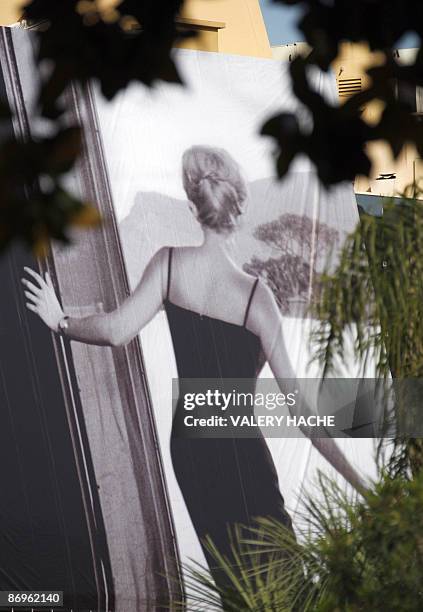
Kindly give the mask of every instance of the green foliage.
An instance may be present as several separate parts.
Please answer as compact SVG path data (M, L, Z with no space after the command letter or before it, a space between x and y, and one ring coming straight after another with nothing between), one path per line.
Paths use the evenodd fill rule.
M384 205L383 217L363 215L357 228L347 239L341 252L339 263L334 271L321 277L319 298L313 306L314 315L321 321L312 338L316 347L315 358L324 364L324 375L335 369L336 358L344 358L346 336L354 339L354 353L363 365L371 358L376 360L376 376L386 381L391 375L396 379L420 379L423 375L423 282L423 202L415 198L421 193L414 187L413 197L404 197L397 203L393 200ZM400 473L404 476L418 472L423 466L423 444L420 439L404 436L399 428L394 443L394 450L389 460L389 468L392 474ZM416 414L421 407L421 396L410 392L410 386L404 385L404 393L398 385L394 415L398 424L408 414Z
M295 542L282 525L266 519L259 519L257 528L249 529L249 536L239 534L233 544L238 566L236 575L242 579L232 579L235 570L210 546L219 567L230 578L231 586L223 595L224 610L242 612L335 612L416 612L423 607L423 514L421 510L423 502L423 474L412 481L399 478L392 479L385 476L368 491L363 499L350 498L333 483L321 476L319 483L321 502L309 498L305 503L307 531L302 534L300 542ZM190 567L188 573L190 578L189 589L194 605L190 610L218 610L218 589L213 585L208 571ZM258 552L268 554L268 560L263 566L256 562Z
M334 367L334 358L343 356L345 330L350 330L356 334L355 350L359 358L364 362L372 353L377 355L376 369L379 376L385 377L392 373L397 377L420 377L423 372L423 335L419 325L423 314L423 285L421 281L423 270L423 202L412 198L402 200L399 204L391 201L384 205L383 216L379 217L363 214L357 228L345 241L337 267L331 274L325 274L321 279L320 299L314 306L314 313L322 323L316 334L319 350L317 357L325 364L325 374Z
M369 175L371 164L366 152L366 144L374 140L385 139L396 158L406 142L412 142L423 157L423 124L420 116L412 113L412 108L407 100L398 100L396 93L397 83L401 83L403 89L408 89L411 100L416 86L423 86L423 52L421 48L413 64L406 66L399 63L395 57L394 48L403 34L413 32L423 37L423 4L418 0L353 0L335 0L328 2L313 0L274 0L282 4L301 4L305 13L298 24L312 50L306 59L298 58L291 63L291 71L294 93L309 112L313 120L313 127L302 126L293 114L283 113L269 120L263 128L263 133L274 137L279 148L277 165L280 176L284 176L297 154L304 153L314 162L320 179L327 185L345 180L353 180L357 174ZM353 96L342 107L334 107L309 85L307 69L311 65L327 71L339 52L339 45L346 41L368 43L370 49L380 51L384 57L382 65L370 67L368 71L371 81L367 89ZM361 117L363 105L373 100L383 101L385 109L376 125L369 126Z
M353 612L361 610L384 611L416 611L421 609L423 604L422 578L423 574L423 517L419 510L423 502L423 478L421 473L415 480L383 477L366 495L364 499L352 503L333 485L324 485L325 503L320 506L315 502L308 501L316 532L311 544L323 570L319 580L324 587L321 592L316 610L320 612L331 612L338 609Z
M257 522L257 526L248 528L237 525L227 531L231 540L232 558L223 557L209 537L206 541L206 545L214 560L216 569L226 583L225 587L216 585L209 570L197 564L184 567L184 578L188 598L186 602L178 602L176 608L182 610L199 611L217 611L223 609L227 612L256 612L275 611L282 612L292 609L294 603L298 610L301 603L307 602L309 585L304 576L303 563L304 548L296 542L291 530L276 521L264 518Z

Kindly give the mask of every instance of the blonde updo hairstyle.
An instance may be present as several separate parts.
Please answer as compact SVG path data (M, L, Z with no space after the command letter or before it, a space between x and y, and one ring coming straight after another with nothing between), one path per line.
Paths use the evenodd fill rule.
M182 162L183 168L183 184L188 198L196 208L198 220L202 225L219 233L230 232L234 230L237 224L237 218L243 212L247 195L247 189L246 184L241 174L240 168L233 158L223 149L204 146L195 146L185 151Z

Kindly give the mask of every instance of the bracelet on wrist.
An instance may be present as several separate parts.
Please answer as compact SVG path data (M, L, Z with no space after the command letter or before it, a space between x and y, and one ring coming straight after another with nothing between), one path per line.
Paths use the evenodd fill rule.
M58 324L58 328L57 330L59 334L64 336L69 326L69 316L65 315L60 320Z

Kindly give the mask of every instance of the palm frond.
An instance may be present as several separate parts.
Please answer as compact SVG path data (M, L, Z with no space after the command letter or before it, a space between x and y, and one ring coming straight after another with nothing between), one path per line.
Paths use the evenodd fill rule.
M416 198L421 196L421 191L416 187L407 191L402 198L395 198L385 204L382 218L363 214L357 228L348 236L340 253L338 264L335 269L322 275L320 297L311 307L318 324L310 339L315 352L313 358L323 364L324 376L336 370L337 364L345 359L346 339L352 340L355 355L364 370L371 361L375 365L374 377L385 381L392 377L399 379L420 379L423 374L423 264L423 201ZM398 434L394 439L394 451L388 463L392 474L400 474L404 477L419 470L423 463L423 450L413 436L401 436L404 412L409 414L414 405L410 401L410 395L398 402L398 389L395 389L395 412Z

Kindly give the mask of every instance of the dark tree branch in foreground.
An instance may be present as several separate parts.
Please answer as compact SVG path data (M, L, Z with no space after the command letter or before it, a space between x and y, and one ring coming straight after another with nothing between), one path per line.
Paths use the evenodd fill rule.
M26 23L37 26L38 49L35 62L45 70L38 98L38 115L49 120L56 135L50 138L34 137L27 141L18 143L11 139L0 141L0 250L5 248L13 239L20 238L41 253L47 246L49 237L68 242L68 227L76 223L90 225L99 221L94 208L70 195L61 184L62 176L73 167L80 153L82 136L80 126L68 127L61 95L72 81L83 85L93 79L98 82L105 97L111 99L131 82L137 81L151 87L157 80L181 82L172 57L172 48L178 40L192 33L180 30L177 20L184 0L123 0L114 8L104 9L94 0L33 0L26 8L23 16ZM10 110L5 106L0 113L0 121L10 121Z
M315 164L319 177L324 184L329 185L345 180L352 181L357 174L368 176L371 170L371 163L366 152L366 145L373 140L386 140L390 146L393 154L397 158L405 143L414 143L419 154L423 157L423 126L421 117L411 112L411 107L406 101L397 99L396 92L397 83L411 90L417 86L423 86L423 53L420 49L413 64L405 66L398 63L394 56L395 46L404 34L414 32L421 38L423 34L423 3L419 0L333 0L329 2L321 0L273 0L278 3L291 5L298 4L304 7L304 14L300 21L299 26L312 50L306 59L295 59L291 66L294 93L309 112L313 120L313 129L303 128L293 114L282 114L270 120L263 128L263 133L275 138L279 151L277 165L279 176L285 176L295 155L302 153L308 156ZM385 56L382 65L370 68L371 85L364 91L353 96L341 107L330 106L310 85L307 78L307 66L313 65L326 72L339 54L341 44L345 42L368 43L370 50L380 52ZM371 126L362 119L362 106L374 100L380 100L386 107L377 124Z
M294 92L313 120L311 128L294 115L283 113L269 120L263 128L263 133L274 138L278 148L277 169L281 177L287 173L293 159L302 152L312 160L323 183L328 185L371 173L371 163L365 150L368 143L377 140L387 140L396 158L406 143L414 143L419 153L423 157L423 125L420 117L412 112L407 101L397 99L396 88L398 83L405 89L423 85L423 51L419 51L413 65L403 66L395 60L393 50L403 34L412 31L421 37L423 33L423 3L419 0L331 0L274 0L283 4L301 4L305 10L299 26L312 50L306 59L297 59L290 65ZM179 20L184 0L122 0L113 8L104 9L97 0L32 0L25 9L24 18L31 24L38 24L37 35L39 42L36 63L43 66L45 75L39 94L39 114L50 120L63 147L69 146L67 165L71 168L79 153L75 141L78 125L68 132L63 117L62 94L72 80L83 84L95 78L108 100L134 80L151 87L157 80L181 82L172 57L172 48L178 40L192 34L182 30ZM13 143L3 141L0 145L0 183L7 187L2 191L0 203L0 250L16 237L24 238L30 246L39 245L41 238L53 237L66 240L68 226L76 219L81 219L82 202L75 201L62 189L60 172L51 172L47 164L41 173L36 165L24 169L24 175L30 174L33 181L28 187L37 186L40 205L33 206L15 195L22 187L22 181L13 185L13 177L23 169L12 172L8 155ZM370 69L371 85L339 107L330 105L308 82L308 67L312 65L326 71L338 55L340 44L346 41L367 42L371 50L381 51L386 61ZM40 154L54 144L49 140L19 143L21 159L32 165L35 149ZM376 126L367 124L362 117L363 106L374 100L380 100L385 107ZM90 223L96 219L94 214L86 214L85 221Z

